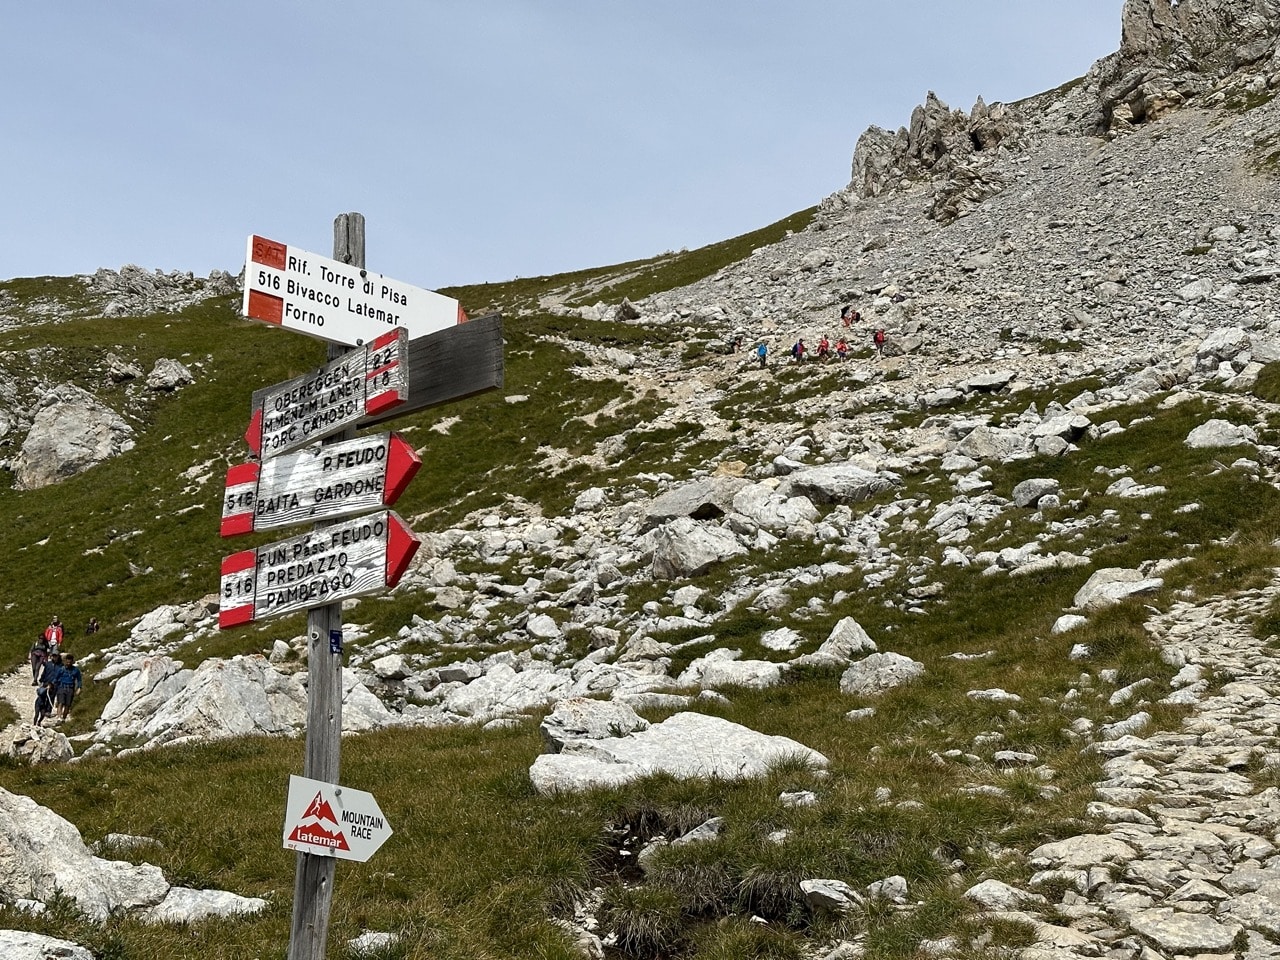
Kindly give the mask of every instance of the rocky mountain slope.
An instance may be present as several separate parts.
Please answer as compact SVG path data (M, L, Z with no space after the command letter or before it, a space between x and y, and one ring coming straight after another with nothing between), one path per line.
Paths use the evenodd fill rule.
M1119 49L1077 81L1021 102L953 111L931 94L900 131L868 130L856 144L849 185L747 255L700 252L538 281L456 291L472 312L495 305L506 315L508 382L502 394L416 417L402 427L433 463L403 507L425 539L414 568L393 595L348 606L345 721L351 732L390 730L405 741L474 726L488 745L543 743L512 770L545 820L601 817L611 832L562 895L533 897L549 926L526 929L569 955L826 957L1003 954L1132 958L1280 954L1275 641L1280 568L1280 259L1280 51L1272 2L1129 0ZM0 498L16 533L5 582L41 584L5 607L15 660L38 604L111 614L100 638L78 640L97 682L70 734L15 726L17 752L45 758L77 754L68 775L100 776L162 750L301 729L307 664L299 617L229 636L216 631L217 506L222 471L245 455L235 429L247 401L232 389L307 368L306 354L245 356L195 334L196 323L266 345L233 319L232 277L164 277L130 268L89 278L8 282L0 299L0 435L15 482ZM790 344L849 337L850 359L791 363ZM370 908L406 955L427 955L429 937ZM96 476L122 487L115 504L90 502ZM218 886L265 894L233 871ZM17 766L5 786L42 790ZM869 348L873 328L888 333L883 358ZM839 319L846 304L862 313L850 330Z

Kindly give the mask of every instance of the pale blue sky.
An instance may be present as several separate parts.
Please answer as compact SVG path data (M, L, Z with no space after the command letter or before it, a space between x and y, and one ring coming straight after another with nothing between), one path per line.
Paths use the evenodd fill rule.
M856 137L871 123L896 129L931 88L953 107L1025 97L1084 74L1094 60L1119 48L1121 0L899 0L890 4L852 0L454 0L271 0L59 2L4 0L0 45L4 116L0 155L7 184L7 229L0 233L0 277L82 274L127 263L167 270L239 270L250 232L328 255L334 215L355 209L367 218L369 269L429 288L598 266L724 239L777 220L847 185Z

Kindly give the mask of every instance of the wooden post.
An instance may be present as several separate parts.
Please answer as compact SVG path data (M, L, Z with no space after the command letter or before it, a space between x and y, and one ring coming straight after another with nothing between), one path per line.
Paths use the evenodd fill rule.
M342 716L342 614L341 602L309 610L307 620L308 658L308 706L303 777L334 784L339 783ZM292 921L288 960L324 960L337 858L301 852L297 854ZM358 212L339 215L334 222L333 259L365 269L365 217ZM354 438L354 426L324 440L325 445ZM348 348L330 343L327 358L332 361L345 353Z

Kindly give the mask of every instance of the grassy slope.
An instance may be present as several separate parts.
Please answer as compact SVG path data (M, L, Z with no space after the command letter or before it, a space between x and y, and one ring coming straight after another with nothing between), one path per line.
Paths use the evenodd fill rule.
M1080 830L1096 767L1062 731L1075 716L1108 720L1106 700L1087 687L1068 713L1056 708L1080 682L1081 665L1066 658L1075 642L1096 648L1088 669L1114 668L1121 683L1170 673L1149 648L1136 603L1096 616L1084 630L1054 638L1048 629L1083 577L1076 571L1010 578L937 565L941 551L920 534L902 533L897 550L946 586L945 599L911 614L900 601L911 570L881 591L864 590L859 574L836 574L791 588L792 625L814 644L843 616L855 616L882 645L927 663L926 679L880 698L874 718L852 723L843 714L862 703L836 693L837 672L806 671L774 691L731 691L730 703L707 709L760 730L795 737L831 758L830 778L786 768L755 784L678 783L662 778L584 797L540 798L531 791L526 768L541 749L535 729L390 731L347 739L342 781L374 792L397 833L368 864L340 864L332 923L335 945L365 928L397 930L405 938L385 958L571 957L547 916L565 913L576 893L603 884L602 920L636 956L795 958L804 939L867 932L874 956L911 957L920 938L975 929L947 876L1019 878L1017 866L992 855L988 842L1023 848ZM0 512L12 536L0 572L11 589L0 617L5 654L16 662L34 630L54 611L74 626L95 613L108 625L98 640L115 643L131 616L214 589L219 556L231 549L216 536L222 465L239 451L249 389L289 377L320 362L320 344L239 321L226 301L173 317L79 321L0 336L0 351L53 344L60 373L113 396L94 371L104 350L205 361L196 385L151 403L139 448L81 477L39 492L0 491ZM150 856L174 882L268 897L272 905L264 916L171 929L117 919L103 926L82 923L61 904L44 920L6 913L0 925L55 932L92 946L104 957L283 958L288 929L294 857L280 848L279 833L288 773L301 771L300 741L255 739L41 769L0 764L0 783L67 815L91 841L115 831L156 837L164 848ZM1167 606L1177 590L1219 592L1258 584L1276 563L1280 494L1237 471L1216 471L1211 453L1182 448L1181 437L1210 410L1190 403L1165 412L1144 405L1116 414L1134 428L1060 461L1028 460L995 469L996 491L1006 495L1025 476L1052 475L1095 516L1113 508L1113 522L1063 536L1054 549L1098 548L1094 566L1127 566L1168 554L1194 557L1149 604ZM447 437L426 431L435 413L396 424L431 456L399 507L427 530L513 493L561 512L579 487L609 481L610 475L535 476L526 468L543 444L579 449L653 416L660 397L634 403L592 428L572 417L602 408L618 390L570 376L573 353L538 339L544 332L605 343L653 333L532 314L508 320L507 390L543 401L511 406L495 394L448 408L461 421ZM835 876L857 887L893 874L904 875L926 907L912 915L855 914L839 921L812 914L799 896L799 879ZM841 559L834 549L785 541L770 555L755 554L696 581L712 590L741 576ZM650 836L673 837L715 814L726 817L726 833L713 844L673 849L658 857L645 884L636 887L635 854ZM1106 498L1095 467L1124 464L1140 479L1155 465L1170 494L1144 502ZM992 732L1006 748L1034 751L1057 772L1052 796L1029 774L996 768L974 737ZM717 625L718 644L742 645L745 657L777 657L756 642L778 620L739 607ZM232 631L213 645L235 653L299 631L301 618L285 618L260 631ZM1067 506L1055 517L996 520L1000 546L1026 543L1049 522L1077 515ZM412 597L361 606L357 618L391 630L417 608ZM616 471L618 478L665 463L664 447L649 443ZM1001 686L1024 697L1018 708L973 702L964 691ZM946 499L946 487L927 475L911 478L903 496ZM212 458L215 478L188 493L181 471ZM778 794L808 787L823 797L816 807L784 808ZM627 603L668 602L666 589L639 587ZM1024 943L1026 930L998 928L996 945ZM874 798L878 786L920 806L906 809ZM969 791L978 783L1004 788L999 797ZM783 387L808 393L825 385L814 380ZM780 828L792 832L784 845L765 839ZM987 653L974 661L948 659L952 652ZM1159 708L1161 722L1177 723L1177 711ZM128 562L155 572L130 576ZM1194 499L1203 510L1173 512ZM977 405L1001 413L1000 400Z

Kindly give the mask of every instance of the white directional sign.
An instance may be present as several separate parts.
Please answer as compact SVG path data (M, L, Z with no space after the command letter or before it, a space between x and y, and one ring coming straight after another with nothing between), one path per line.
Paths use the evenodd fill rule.
M248 238L242 312L246 316L347 346L359 345L397 327L405 328L414 339L467 321L458 300L276 241L252 235Z
M223 559L221 571L219 625L222 629L373 593L396 586L420 544L418 538L395 512L385 511L336 522L296 537L231 555Z
M250 449L257 456L269 458L303 447L354 424L365 416L390 411L407 401L407 334L402 328L381 336L304 375L256 392L253 396L250 424L244 437Z
M393 832L373 795L367 792L298 776L291 774L283 835L283 848L301 852L365 862L375 853Z
M258 462L233 465L227 472L220 534L225 537L262 530L276 529L301 523L355 515L394 504L422 464L414 449L397 434L381 433L325 445L316 444L301 451Z

